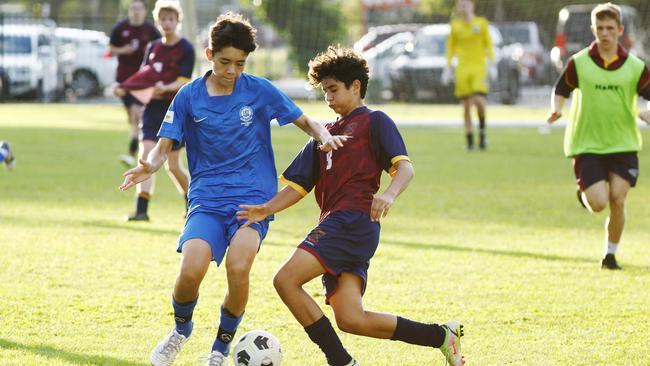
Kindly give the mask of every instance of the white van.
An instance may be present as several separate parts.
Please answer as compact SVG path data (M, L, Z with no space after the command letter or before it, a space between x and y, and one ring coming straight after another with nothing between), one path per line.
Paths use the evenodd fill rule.
M57 27L55 33L57 38L63 49L70 50L75 55L72 59L71 72L71 80L69 86L76 96L81 97L85 97L103 94L103 90L114 81L117 67L117 59L108 53L109 45L109 38L104 32L72 28Z
M41 24L5 24L0 26L0 67L3 71L3 95L9 97L32 95L41 100L50 100L57 96L57 92L61 91L63 87L61 74L58 69L57 52L57 45L52 26Z

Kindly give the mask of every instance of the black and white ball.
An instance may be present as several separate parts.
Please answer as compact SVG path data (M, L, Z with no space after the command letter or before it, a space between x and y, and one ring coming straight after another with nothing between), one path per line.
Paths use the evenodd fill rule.
M281 366L282 354L281 345L279 341L275 336L268 332L260 330L253 330L242 335L234 346L233 355L235 366Z

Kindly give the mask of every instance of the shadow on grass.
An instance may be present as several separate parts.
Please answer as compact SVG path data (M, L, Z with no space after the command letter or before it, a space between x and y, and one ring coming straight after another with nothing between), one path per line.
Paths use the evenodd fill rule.
M168 235L172 235L177 236L181 234L182 228L180 227L176 230L164 229L152 227L147 227L142 225L152 225L147 223L129 223L125 222L121 224L111 221L93 220L88 221L81 221L82 226L90 226L111 229L149 233Z
M393 240L388 240L381 242L385 245L394 245L404 247L431 250L443 250L457 252L477 253L498 256L505 256L519 258L525 258L549 261L559 261L575 263L582 263L597 264L598 262L592 258L567 256L563 256L554 254L547 254L514 250L508 250L489 248L468 247L445 244L430 244ZM650 272L650 267L646 266L638 266L622 263L621 265L626 269L632 270L636 272Z
M24 351L52 359L57 359L68 362L78 364L103 365L145 366L147 366L147 363L133 362L111 357L82 354L75 353L56 348L46 345L30 345L19 343L9 340L0 338L0 349L15 350Z

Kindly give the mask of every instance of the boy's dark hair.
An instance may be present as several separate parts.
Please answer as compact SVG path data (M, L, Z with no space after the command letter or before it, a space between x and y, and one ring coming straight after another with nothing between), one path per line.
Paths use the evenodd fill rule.
M369 77L369 69L366 60L350 48L343 48L339 46L329 46L326 52L319 54L309 62L309 70L308 74L310 84L315 87L319 85L322 80L329 77L344 83L348 89L354 80L359 80L361 84L360 94L361 98L365 98Z
M607 3L599 4L592 10L591 17L592 25L596 25L596 19L600 20L607 19L612 19L616 21L619 27L622 23L621 7L620 7L610 2Z
M233 47L241 50L247 53L253 52L257 48L256 37L256 29L251 25L249 21L240 14L229 12L220 15L210 29L210 49L215 52L227 47Z

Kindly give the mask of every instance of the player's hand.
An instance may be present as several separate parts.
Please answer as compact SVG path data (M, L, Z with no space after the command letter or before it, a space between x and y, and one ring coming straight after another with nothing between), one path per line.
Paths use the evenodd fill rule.
M550 124L554 123L556 121L561 118L562 115L561 112L553 111L555 112L550 113L547 118L547 122Z
M263 204L259 205L249 205L243 204L238 206L243 210L236 212L237 220L247 220L247 222L240 227L245 227L249 226L253 223L261 221L265 219L269 214L267 207Z
M646 110L638 113L639 118L648 124L650 124L650 110Z
M139 183L143 182L151 177L153 173L153 169L152 164L142 159L139 159L139 165L132 169L126 171L123 175L125 177L124 182L120 185L119 189L123 191L127 190L132 187Z
M379 221L383 217L385 217L388 213L390 208L394 202L394 198L389 196L385 194L379 195L374 195L372 204L371 209L370 216L372 221Z
M166 89L164 88L164 84L162 81L158 81L154 86L153 96L155 97L159 97L166 93Z
M336 150L340 147L343 147L344 143L353 136L345 135L335 135L328 138L321 142L320 149L325 152L328 152L332 150Z
M134 47L134 45L130 43L125 45L124 45L121 50L123 55L130 55L137 51L139 49L136 47Z
M123 97L127 95L127 91L125 89L118 86L115 86L113 90L113 94L118 97Z
M441 75L441 80L442 84L446 86L452 83L453 81L453 72L452 67L449 66L445 67Z

